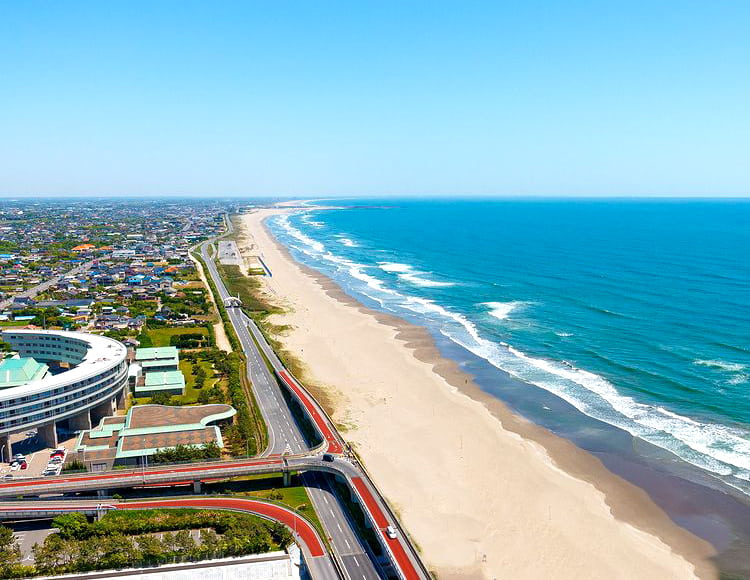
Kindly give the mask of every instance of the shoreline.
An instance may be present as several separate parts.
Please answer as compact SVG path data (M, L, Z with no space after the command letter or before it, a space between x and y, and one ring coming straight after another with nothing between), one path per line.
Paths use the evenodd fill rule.
M253 226L261 228L252 233L257 245L269 251L271 245L278 256L302 276L313 282L326 296L342 307L356 312L357 316L370 318L393 338L396 347L406 353L444 383L447 399L458 399L474 419L484 424L489 420L498 429L524 447L533 447L533 453L526 449L527 461L545 463L544 468L556 474L556 485L564 486L564 480L574 481L577 494L581 495L580 484L587 486L588 500L602 503L594 507L597 519L610 517L615 536L637 536L635 544L643 547L644 542L652 544L646 552L661 553L663 562L672 572L663 571L661 577L693 577L687 572L691 565L699 578L714 578L719 575L710 559L715 553L712 546L673 522L665 512L653 502L645 491L607 470L599 459L564 439L514 413L501 401L483 391L453 360L445 358L440 352L428 330L397 318L368 308L347 294L331 279L294 260L285 247L260 222L273 213L285 210L268 210L243 216L242 232L246 235ZM384 480L381 473L373 473L381 490L403 511L405 523L419 545L423 543L419 533L415 533L410 506L401 500L397 485ZM507 574L510 569L521 571L517 562L493 570L450 569L438 562L437 567L441 576ZM358 427L354 427L351 433L344 433L345 438L354 440L355 445L369 469L371 461L367 457L386 451L357 436ZM600 577L603 571L595 566L591 557L593 569L571 570L571 577ZM545 545L528 558L547 558L547 552L556 552L561 547ZM305 364L314 384L328 383L327 378L319 376ZM289 350L295 350L287 335L277 337ZM519 515L527 523L534 525L532 514L525 514L522 509ZM332 410L335 418L341 420L342 410L340 403ZM430 553L423 553L429 565L436 565ZM559 507L551 502L547 525L551 527L552 507ZM574 559L569 553L561 556L566 562ZM462 514L446 515L446 522ZM281 315L277 317L288 323L289 315ZM270 299L279 299L271 287ZM267 237L262 244L258 239L258 235ZM332 398L339 400L341 393L335 393ZM355 414L362 409L347 409ZM488 520L484 525L492 526L494 522ZM620 561L620 565L627 567L628 562ZM538 575L545 572L535 570L533 574ZM430 541L429 546L441 543Z

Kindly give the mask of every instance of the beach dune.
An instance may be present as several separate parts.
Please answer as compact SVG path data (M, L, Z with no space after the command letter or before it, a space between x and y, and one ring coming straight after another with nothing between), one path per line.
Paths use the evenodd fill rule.
M643 492L608 473L594 457L513 415L498 402L487 399L450 362L440 359L426 331L368 310L344 295L331 281L299 266L262 226L263 220L280 209L255 211L242 217L243 243L255 245L274 275L262 281L269 298L286 311L270 319L289 328L277 339L304 364L304 379L315 391L324 393L328 409L415 541L428 567L440 577L599 579L715 578L710 546L675 525Z

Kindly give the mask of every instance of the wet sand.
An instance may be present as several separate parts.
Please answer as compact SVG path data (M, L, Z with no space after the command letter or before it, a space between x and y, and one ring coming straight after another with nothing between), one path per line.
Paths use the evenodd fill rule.
M453 361L442 357L427 330L363 307L329 279L295 262L262 226L262 219L278 210L264 210L242 217L243 231L257 245L274 276L263 280L269 299L285 308L285 313L271 318L273 323L289 327L279 338L286 349L304 361L304 380L318 392L382 490L421 549L428 566L442 578L456 577L571 578L716 578L711 546L678 526L642 490L609 472L593 455L510 412L503 403L483 392Z

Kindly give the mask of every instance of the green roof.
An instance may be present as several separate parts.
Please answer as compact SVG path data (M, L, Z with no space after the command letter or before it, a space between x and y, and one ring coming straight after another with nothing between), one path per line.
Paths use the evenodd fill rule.
M41 379L47 374L48 366L29 357L22 358L11 358L5 359L0 362L0 388L8 388L23 385L33 381Z
M166 371L162 372L150 372L145 375L145 387L149 388L166 386L181 387L185 387L185 379L183 373L180 371Z
M136 355L135 357L137 361L159 360L164 359L174 359L178 358L178 349L173 346L169 346L165 347L141 348L136 350Z
M88 431L82 431L77 440L75 449L91 451L110 448L111 444L91 446L83 444L84 436L88 434L90 440L97 439L106 439L118 431L118 439L116 445L116 458L120 459L154 454L157 450L172 447L168 445L160 445L149 447L148 444L158 441L160 435L198 431L213 429L216 442L221 447L225 446L218 426L211 426L210 423L230 418L236 414L236 410L232 406L221 404L214 404L195 407L168 407L157 405L140 405L129 409L125 418L125 424L109 424L108 420L114 418L110 417L103 419L100 425ZM164 424L154 424L152 419L146 426L130 427L134 412L144 413L148 408L162 409L178 416L193 412L206 410L207 414L200 416L185 417L184 421L175 421L175 417L163 417ZM143 448L132 450L124 450L123 445L127 438L131 437L143 443Z

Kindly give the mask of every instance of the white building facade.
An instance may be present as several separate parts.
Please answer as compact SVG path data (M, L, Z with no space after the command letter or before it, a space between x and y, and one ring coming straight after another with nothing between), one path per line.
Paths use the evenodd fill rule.
M127 350L124 345L115 340L101 336L77 332L42 330L7 330L2 332L2 338L22 357L30 357L57 370L41 379L18 386L0 388L0 446L5 462L11 457L9 439L12 434L35 428L48 446L57 446L56 426L65 420L68 430L89 429L103 417L111 414L124 402L128 386Z

